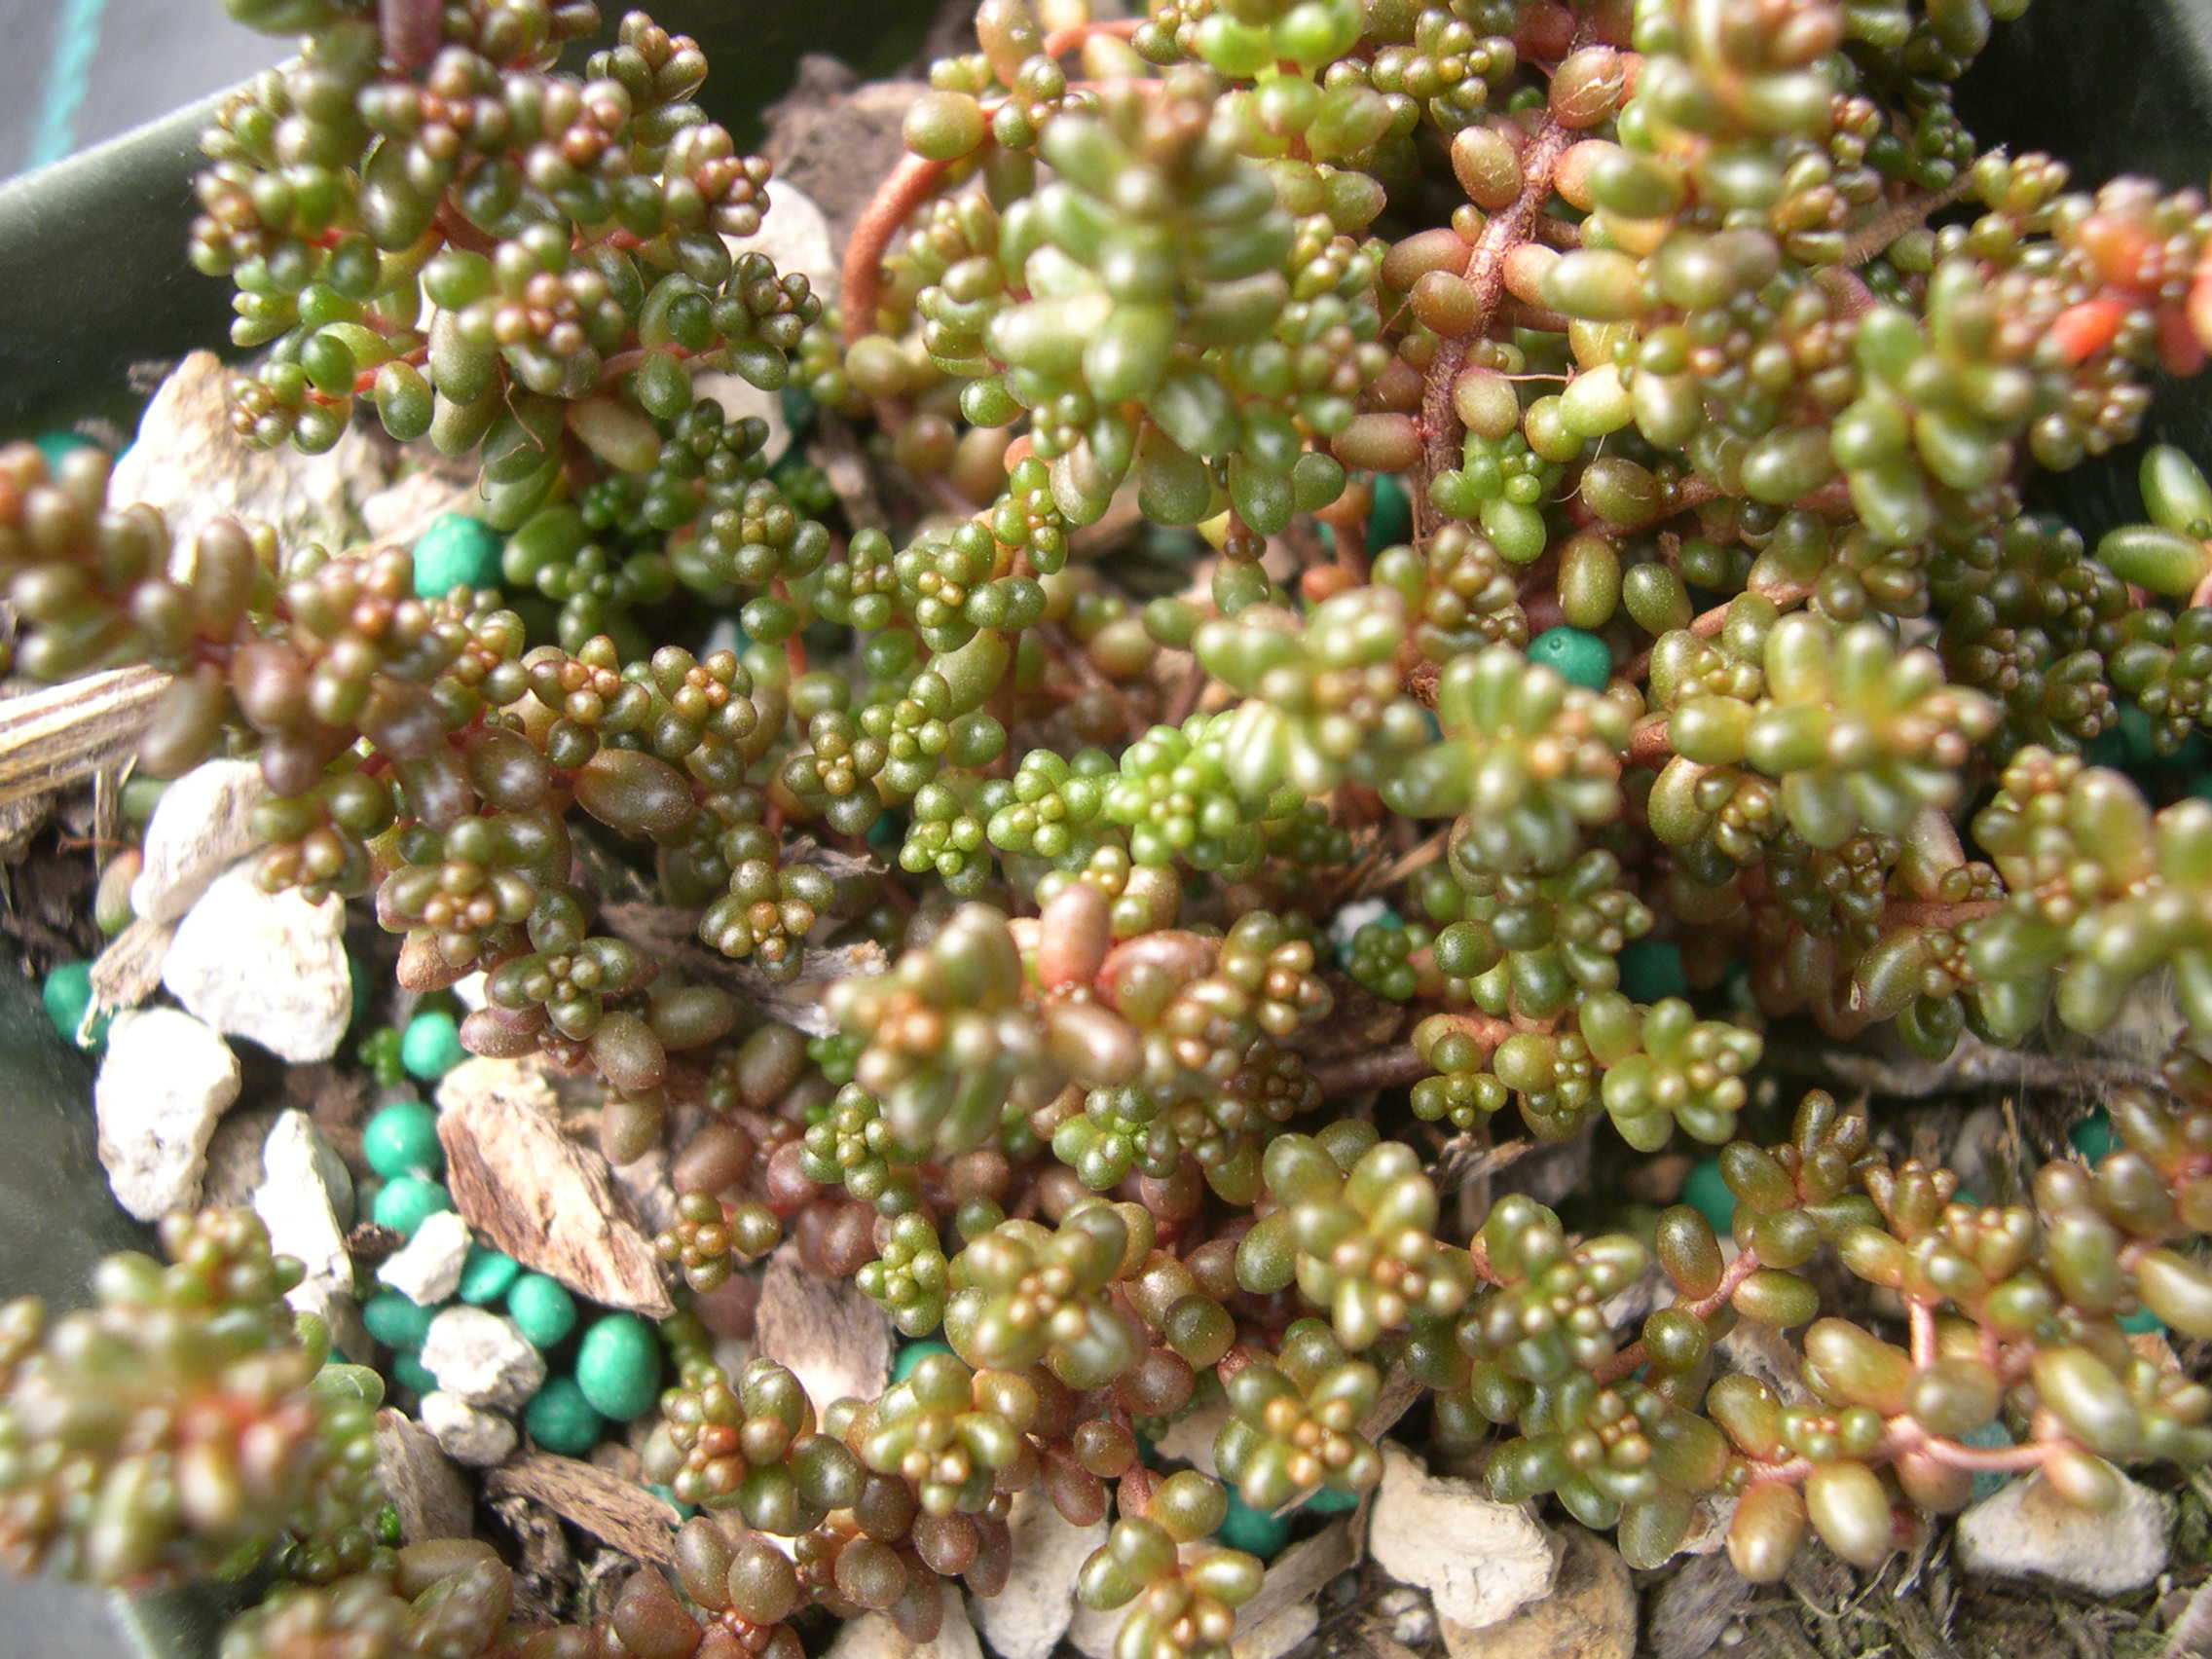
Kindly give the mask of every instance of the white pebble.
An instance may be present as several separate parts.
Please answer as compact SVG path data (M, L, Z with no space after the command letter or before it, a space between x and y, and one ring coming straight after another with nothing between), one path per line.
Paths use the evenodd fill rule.
M125 1013L114 1019L94 1088L99 1155L118 1202L136 1219L149 1222L196 1203L200 1196L206 1149L218 1118L238 1097L241 1077L236 1057L210 1026L181 1011L159 1008Z
M186 913L163 962L163 982L190 1012L223 1034L246 1038L294 1064L327 1060L336 1051L351 1018L351 984L342 939L345 908L334 896L315 904L297 892L264 893L248 866L240 864L217 878Z
M445 1453L457 1462L473 1466L489 1466L501 1462L516 1449L518 1433L512 1421L452 1393L440 1390L424 1395L420 1402L420 1419Z
M352 1265L345 1234L352 1209L351 1181L344 1163L304 1111L292 1110L279 1114L262 1142L263 1178L252 1194L252 1206L267 1228L273 1249L301 1261L307 1272L287 1298L293 1308L332 1319L335 1304L352 1293Z
M421 1354L422 1363L437 1380L441 1389L475 1405L502 1411L520 1408L541 1386L546 1375L545 1361L509 1320L480 1308L459 1307L443 1310L430 1322Z
M407 1244L379 1267L378 1279L421 1307L434 1306L451 1298L457 1289L472 1242L467 1223L455 1211L442 1211L426 1217Z
M148 822L142 842L143 865L131 887L131 907L138 917L159 923L181 918L218 874L255 847L250 814L268 792L258 761L216 759L199 766L166 786Z

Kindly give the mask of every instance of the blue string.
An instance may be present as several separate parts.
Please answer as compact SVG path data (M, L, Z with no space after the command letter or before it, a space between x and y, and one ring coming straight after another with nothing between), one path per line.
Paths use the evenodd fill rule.
M106 0L63 0L27 164L34 168L61 160L75 149L76 120L86 98L91 70L96 55Z

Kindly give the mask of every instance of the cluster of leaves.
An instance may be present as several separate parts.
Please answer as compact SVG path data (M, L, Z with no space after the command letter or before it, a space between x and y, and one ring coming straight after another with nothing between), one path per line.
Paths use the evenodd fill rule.
M696 1300L666 1331L680 1370L644 1455L646 1476L708 1511L611 1616L631 1651L682 1651L712 1622L745 1652L789 1651L801 1609L887 1610L916 1641L934 1630L940 1580L1004 1584L1012 1494L1036 1483L1071 1521L1115 1520L1081 1587L1147 1659L1219 1655L1260 1564L1219 1544L1225 1486L1146 1466L1135 1429L1222 1394L1221 1477L1259 1509L1372 1487L1392 1411L1425 1391L1441 1455L1478 1461L1500 1498L1547 1495L1648 1567L1677 1550L1702 1503L1737 1498L1729 1550L1751 1577L1782 1573L1807 1530L1865 1566L1987 1471L2030 1470L2085 1506L2117 1497L2121 1464L2212 1457L2212 1393L2127 1343L2122 1319L2212 1338L2212 811L2150 768L2212 719L2212 486L2170 450L2144 462L2145 523L2089 539L2023 507L2020 484L2134 437L2155 373L2197 371L2212 341L2212 208L2134 180L2083 192L2050 158L1977 153L1949 92L2014 0L1157 0L1137 23L1041 26L1026 0L981 0L977 53L939 62L846 261L839 310L745 250L777 186L692 105L700 55L637 15L574 76L556 59L597 18L567 0L452 0L416 52L349 0L231 0L248 20L312 31L305 55L228 103L208 136L195 261L238 287L240 433L317 449L358 417L477 462L510 583L562 604L547 635L489 592L420 596L405 553L302 550L219 523L180 567L155 513L107 499L100 458L0 452L0 576L22 622L18 664L47 679L145 660L174 674L144 757L171 773L223 747L261 761L266 883L373 900L411 989L490 974L463 1042L601 1080L603 1147L619 1163L659 1146L678 1085L718 1117L674 1161L678 1218L658 1243ZM2170 969L2183 1015L2161 1085L2112 1103L2120 1151L2047 1166L2021 1201L1984 1206L1818 1093L1774 1147L1745 1132L1769 1022L1802 1014L1834 1039L1887 1027L1929 1059L2062 1026L2092 1035ZM1505 1133L1507 1108L1536 1139L1714 1146L1736 1208L1725 1237L1684 1205L1643 1230L1581 1236L1524 1197L1448 1221L1442 1138ZM773 1363L726 1376L698 1324L779 1234L945 1352L873 1400L813 1401ZM234 1636L240 1659L341 1626L408 1651L479 1652L507 1615L493 1563L409 1556L272 1602ZM897 523L862 524L778 484L760 429L692 396L701 369L797 388L869 430ZM1734 1322L1801 1332L1807 1390L1790 1399L1720 1363ZM679 585L743 628L728 650L664 610ZM1673 1295L1629 1324L1606 1312L1655 1259Z

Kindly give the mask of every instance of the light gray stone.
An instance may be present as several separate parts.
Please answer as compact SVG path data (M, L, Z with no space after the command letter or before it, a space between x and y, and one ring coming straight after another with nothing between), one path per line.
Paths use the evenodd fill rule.
M1637 1604L1628 1567L1613 1545L1577 1528L1566 1531L1564 1557L1553 1590L1501 1621L1476 1630L1442 1621L1443 1641L1451 1659L1633 1659L1637 1641Z
M472 479L458 478L434 465L407 473L360 501L360 515L368 539L378 543L411 546L438 516L451 511L466 512L479 502Z
M1067 1640L1086 1659L1113 1659L1123 1609L1100 1611L1078 1603L1066 1634Z
M1557 1545L1525 1505L1496 1503L1474 1481L1431 1476L1419 1461L1387 1441L1383 1447L1383 1472L1370 1510L1369 1548L1375 1560L1393 1578L1427 1589L1442 1622L1473 1630L1498 1622L1550 1592L1558 1570Z
M786 1365L805 1387L809 1399L825 1405L843 1396L872 1401L888 1382L891 1353L891 1328L886 1314L849 1280L826 1280L808 1272L799 1259L795 1244L787 1241L772 1254L763 1274L755 1317L756 1352Z
M252 1207L253 1195L264 1179L263 1147L277 1115L276 1110L241 1108L227 1113L216 1124L206 1148L201 1200L203 1205L222 1208Z
M694 401L713 400L722 409L725 420L732 424L744 418L758 417L768 428L759 453L772 464L781 460L792 448L793 434L784 415L780 393L760 389L734 373L719 371L703 371L693 375L692 387Z
M827 219L816 203L795 185L778 177L769 187L769 204L758 231L750 237L722 239L734 257L754 250L768 255L779 275L801 274L826 305L834 301L839 281L839 267ZM735 373L709 371L693 376L693 397L717 401L730 422L756 416L768 428L760 453L773 465L789 452L793 437L784 414L781 392L761 390Z
M320 456L305 456L288 445L260 451L237 434L231 423L230 371L211 350L188 354L147 404L133 441L114 466L109 498L159 508L172 538L171 573L189 575L200 532L217 517L268 525L287 550L311 541L341 547L358 538L354 502L384 487L389 478L389 449L358 424L350 424L335 446Z
M438 1390L423 1396L420 1405L421 1421L447 1456L461 1464L480 1467L501 1463L516 1448L519 1433L508 1419L450 1392Z
M335 897L313 903L298 892L264 893L246 865L238 865L217 878L187 912L163 963L163 982L188 1010L224 1034L242 1037L296 1064L328 1059L336 1051L351 1016L351 988L342 937L345 910Z
M1009 1513L1012 1564L1008 1582L1000 1595L976 1602L976 1619L982 1639L1001 1659L1050 1659L1074 1616L1076 1576L1084 1561L1107 1540L1108 1527L1103 1520L1084 1528L1067 1523L1038 1485L1017 1492Z
M437 1379L440 1389L472 1404L495 1410L520 1409L545 1380L545 1362L509 1320L480 1308L459 1307L446 1309L430 1322L421 1354L422 1363Z
M1390 1620L1389 1634L1394 1641L1411 1647L1423 1647L1438 1638L1438 1627L1433 1608L1424 1593L1410 1585L1393 1585L1376 1599L1374 1605L1377 1613Z
M772 259L780 276L805 275L812 290L827 305L835 301L841 272L830 225L821 207L803 190L786 178L774 178L768 187L769 203L758 230L749 237L723 239L734 256L756 250Z
M345 1165L303 1111L280 1112L262 1143L263 1179L253 1193L252 1206L267 1228L274 1250L300 1260L307 1270L303 1281L287 1295L292 1307L329 1318L340 1301L350 1302L352 1292L352 1267L346 1241L347 1219L352 1208L350 1178Z
M256 845L250 824L253 808L269 793L257 761L217 759L204 762L166 786L149 819L143 841L143 865L131 887L131 909L143 920L164 922L179 920L218 875Z
M208 1142L217 1121L238 1096L241 1081L238 1061L221 1038L205 1023L181 1011L160 1008L127 1012L114 1020L94 1088L99 1154L118 1202L138 1220L150 1222L199 1201Z
M2123 1476L2120 1503L2108 1512L2091 1511L2066 1502L2038 1474L2014 1480L1960 1514L1954 1537L1954 1558L1967 1569L2009 1578L2045 1577L2095 1595L2112 1595L2142 1588L2167 1567L2169 1548L2169 1518L2165 1500Z
M1162 1456L1185 1462L1210 1477L1218 1474L1214 1451L1219 1432L1233 1416L1226 1399L1217 1398L1193 1408L1177 1419L1156 1442L1156 1449Z
M379 1280L420 1306L434 1306L451 1298L458 1287L472 1240L467 1224L456 1211L442 1211L425 1218L404 1247L386 1260L376 1272Z

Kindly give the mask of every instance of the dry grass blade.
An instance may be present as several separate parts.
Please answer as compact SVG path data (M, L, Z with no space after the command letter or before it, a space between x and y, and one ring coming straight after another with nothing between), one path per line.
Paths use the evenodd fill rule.
M132 751L169 681L169 676L144 667L102 672L58 685L0 700L0 805L64 789L126 757Z

